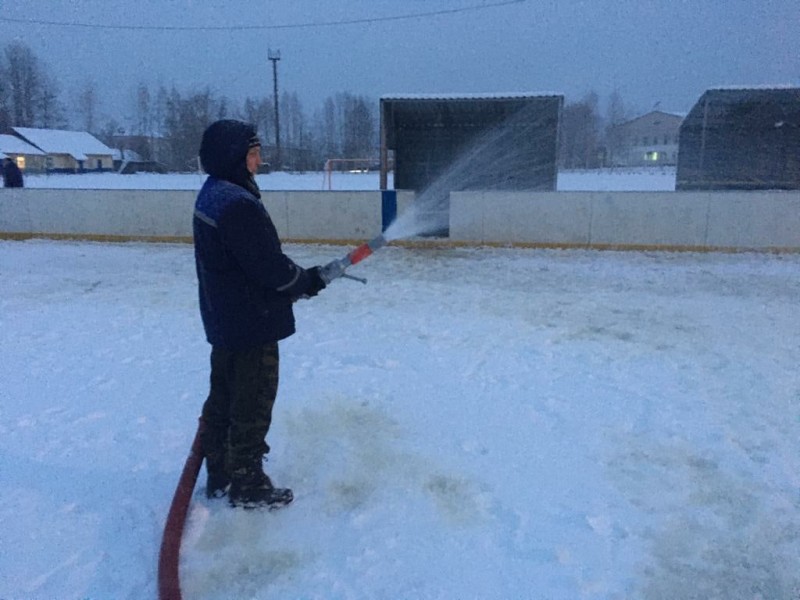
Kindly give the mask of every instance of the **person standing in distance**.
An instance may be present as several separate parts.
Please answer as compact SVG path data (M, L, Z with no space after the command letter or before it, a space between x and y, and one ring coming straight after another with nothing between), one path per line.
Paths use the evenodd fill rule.
M197 197L193 219L194 245L201 315L207 340L211 345L210 391L203 406L201 441L207 468L207 497L214 498L228 496L230 505L243 508L278 507L293 501L291 489L275 487L263 468L263 459L269 451L266 436L270 428L279 379L279 342L296 332L292 304L298 298L316 296L325 286L317 266L306 270L294 263L283 251L274 225L262 202L254 176L260 164L260 143L254 126L240 121L224 119L212 123L203 134L199 155L202 166L208 176Z
M14 160L10 158L5 158L3 161L3 175L4 187L9 188L20 188L24 187L22 172Z

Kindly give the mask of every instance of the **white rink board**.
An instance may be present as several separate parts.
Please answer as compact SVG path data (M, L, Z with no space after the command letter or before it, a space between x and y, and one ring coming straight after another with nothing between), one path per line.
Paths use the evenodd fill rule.
M800 251L800 191L720 192L616 191L607 192L455 192L450 195L450 243L637 249L642 248ZM0 237L58 237L162 240L166 239L191 240L192 208L197 192L185 190L24 189L0 189ZM382 199L380 191L292 191L267 191L261 194L282 239L289 241L348 241L370 239L382 228ZM398 215L413 205L413 192L398 191L397 195Z
M450 240L457 242L575 247L749 250L800 251L800 192L778 191L736 192L559 192L537 193L493 192L452 192L450 204Z

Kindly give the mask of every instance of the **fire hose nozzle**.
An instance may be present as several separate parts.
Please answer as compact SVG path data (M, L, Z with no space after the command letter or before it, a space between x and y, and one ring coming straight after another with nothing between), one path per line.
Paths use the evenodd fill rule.
M329 263L320 269L320 276L327 286L333 280L343 276L346 269L350 264L348 260L346 258L342 259L337 259Z
M332 261L320 269L320 276L327 286L333 280L340 277L345 277L366 283L366 280L358 278L345 274L346 269L362 260L387 244L387 239L382 235L380 235L370 241L361 245L342 258Z

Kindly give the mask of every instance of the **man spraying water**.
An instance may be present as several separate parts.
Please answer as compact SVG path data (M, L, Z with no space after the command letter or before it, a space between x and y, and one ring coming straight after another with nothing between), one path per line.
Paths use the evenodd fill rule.
M254 177L260 163L260 144L254 127L240 121L220 120L209 126L203 136L199 154L203 168L209 175L198 196L194 210L193 227L200 310L207 339L211 346L210 390L202 411L201 440L208 476L206 493L209 498L228 497L231 506L250 508L283 506L293 500L291 489L275 487L263 470L262 459L270 450L265 440L271 424L273 406L277 395L279 363L278 342L296 332L292 305L297 297L315 297L327 284L318 267L303 269L284 254L274 225L263 204Z

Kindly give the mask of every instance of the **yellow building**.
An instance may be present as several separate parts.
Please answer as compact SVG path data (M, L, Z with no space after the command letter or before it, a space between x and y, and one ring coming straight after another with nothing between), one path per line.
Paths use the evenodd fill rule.
M1 134L0 137L0 159L5 158L11 158L23 172L39 172L44 171L46 164L46 154L41 150L14 135Z
M44 170L48 172L62 172L71 173L113 171L113 150L87 132L16 127L11 127L13 133L24 141L42 151L45 155L45 163Z
M616 126L613 133L617 143L611 158L612 166L652 166L673 165L677 164L680 125L683 120L683 115L655 110Z

